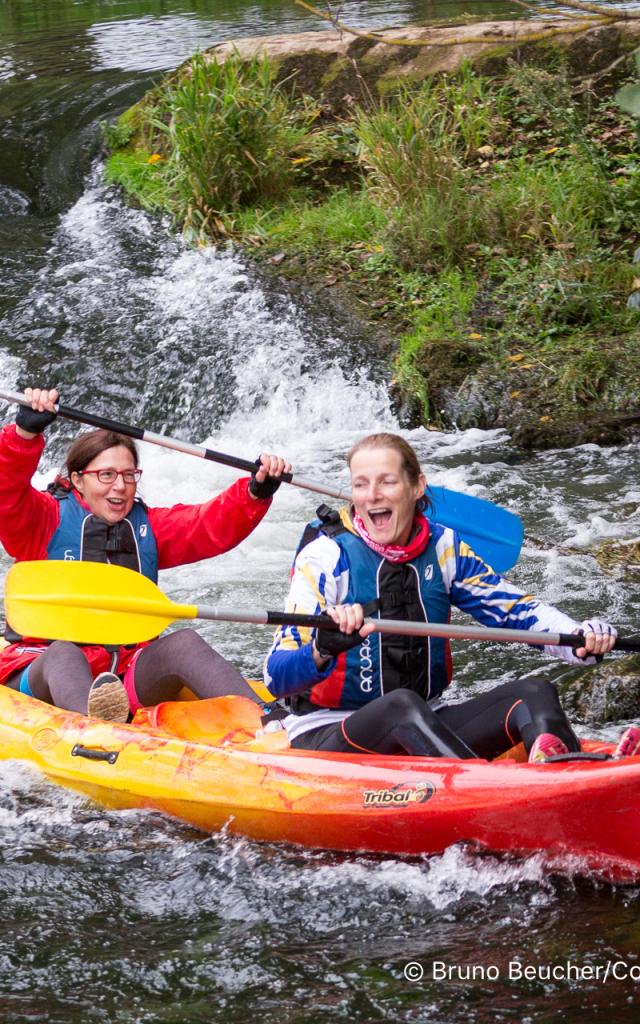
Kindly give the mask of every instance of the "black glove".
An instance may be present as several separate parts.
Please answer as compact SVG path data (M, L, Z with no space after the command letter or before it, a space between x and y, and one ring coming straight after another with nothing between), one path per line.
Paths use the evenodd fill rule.
M316 632L315 641L315 645L318 653L322 658L329 657L333 658L363 643L364 642L358 630L354 630L351 634L344 633L338 630L320 629Z
M28 432L35 434L40 434L57 418L57 414L46 411L42 412L34 410L30 407L21 405L16 418L16 425Z
M258 482L256 478L256 473L254 470L249 483L249 491L255 498L262 499L269 499L275 494L281 484L281 480L273 477L267 476L264 481ZM256 461L256 469L261 468L261 462L259 458Z

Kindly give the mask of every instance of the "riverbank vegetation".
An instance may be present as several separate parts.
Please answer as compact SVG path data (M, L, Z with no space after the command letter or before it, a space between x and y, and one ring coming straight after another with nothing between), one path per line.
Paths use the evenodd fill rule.
M108 129L107 176L147 208L165 213L194 240L235 241L290 275L305 278L313 287L338 290L369 319L399 337L395 368L396 394L408 417L432 425L505 426L524 444L552 444L584 440L615 440L639 412L640 362L640 310L626 306L634 285L633 258L640 207L640 159L635 120L617 107L612 97L622 78L591 91L572 82L560 49L547 49L545 60L522 66L505 58L491 76L469 66L418 84L399 83L380 100L359 104L349 100L339 115L321 97L295 92L266 58L243 59L233 54L220 64L199 54Z

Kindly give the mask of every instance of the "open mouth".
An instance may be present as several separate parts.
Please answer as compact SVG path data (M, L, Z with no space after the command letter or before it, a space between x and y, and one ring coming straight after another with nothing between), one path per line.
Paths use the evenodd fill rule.
M392 514L391 509L377 509L369 510L367 514L374 527L378 529L382 529L390 522Z
M112 498L107 498L107 504L115 511L121 511L125 504L124 499Z

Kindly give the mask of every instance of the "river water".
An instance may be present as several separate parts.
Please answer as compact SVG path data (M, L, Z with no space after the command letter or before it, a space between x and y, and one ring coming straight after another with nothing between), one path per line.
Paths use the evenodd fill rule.
M545 875L537 858L514 863L456 848L427 861L334 856L197 833L177 823L140 812L108 812L45 782L23 765L0 762L0 850L3 884L0 972L1 1019L13 1022L297 1022L353 1022L636 1021L638 952L638 890ZM100 182L99 125L139 97L158 72L176 65L198 47L243 35L314 29L318 22L286 0L174 2L0 0L0 382L14 390L33 380L61 384L66 402L252 458L262 449L282 451L302 475L345 484L344 451L364 431L398 427L387 397L386 370L351 324L325 311L322 296L277 287L235 252L188 249L161 224L130 208ZM418 450L433 481L505 503L523 516L527 531L549 542L585 546L605 537L638 535L639 457L634 445L610 450L591 446L524 457L503 433L403 431ZM293 547L316 502L306 493L282 487L264 524L238 549L212 562L163 574L162 587L177 601L280 607ZM526 549L512 577L579 618L597 611L628 632L638 629L640 591L606 577L590 557ZM204 500L234 479L230 471L151 447L143 452L144 496L151 504ZM467 694L540 667L538 654L491 645L457 644L455 694ZM343 21L363 28L450 15L454 5L403 0L350 0L340 5ZM209 625L201 631L248 674L256 674L270 638L263 629ZM38 483L49 480L72 431L63 424L54 426ZM562 973L610 961L619 965L604 985ZM521 978L517 964L561 969L557 979ZM423 965L425 978L412 984L402 973L409 960Z

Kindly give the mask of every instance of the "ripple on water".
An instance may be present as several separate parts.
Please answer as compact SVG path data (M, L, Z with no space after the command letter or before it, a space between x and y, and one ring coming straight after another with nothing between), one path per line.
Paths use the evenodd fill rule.
M94 1006L95 1020L242 1020L248 1010L275 1021L283 1005L314 1004L319 1020L342 1019L362 1005L378 1005L376 1019L406 1019L401 970L404 961L435 955L465 937L467 956L479 956L488 928L499 947L512 932L504 907L530 924L543 906L552 907L558 898L552 882L544 878L536 857L516 865L453 848L437 859L412 861L341 857L253 843L224 834L209 838L145 812L100 812L85 800L41 781L34 772L10 763L3 767L0 826L5 836L3 863L5 966L11 973L12 994L24 1011L36 1012L45 991L49 1020L80 1020L79 1006Z
M28 212L29 204L29 198L22 192L18 189L0 185L0 217L13 216L24 216Z
M335 855L253 843L224 834L210 838L146 812L100 812L81 798L64 794L11 764L3 783L12 789L15 807L8 812L3 801L2 827L22 836L5 864L5 967L11 970L13 998L35 1013L45 998L49 1021L81 1020L81 1007L92 1006L95 1021L121 1021L282 1020L284 1006L293 1021L369 1020L508 1020L509 999L526 996L529 1007L543 1009L547 998L567 998L562 986L510 986L501 980L433 979L434 969L495 969L503 979L514 956L528 962L585 956L594 939L580 934L585 904L596 917L606 904L617 908L623 924L633 920L637 899L631 893L619 898L602 888L547 878L537 857L514 863L452 847L440 857L412 861ZM420 985L406 983L402 970L409 960L420 964L426 973ZM610 919L597 955L606 955L613 931ZM568 907L578 911L578 920L567 921ZM597 994L589 989L585 995L596 1006ZM41 815L32 813L39 800Z

